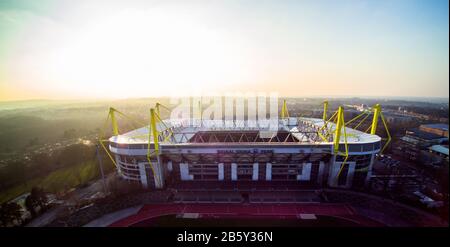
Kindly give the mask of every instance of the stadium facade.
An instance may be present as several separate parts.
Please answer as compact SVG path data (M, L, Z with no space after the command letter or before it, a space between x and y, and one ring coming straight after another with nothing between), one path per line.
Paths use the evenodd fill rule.
M276 120L276 129L268 129L259 122L194 119L161 120L155 117L153 109L150 125L121 134L117 133L109 138L109 150L121 177L127 180L138 182L145 188L165 188L167 181L175 182L181 186L185 183L200 181L204 184L213 183L227 183L231 184L243 181L247 183L293 183L303 186L342 188L362 187L370 178L375 157L382 149L381 144L382 138L372 132L368 133L347 127L338 120L343 113L338 111L335 120L327 121L324 113L324 119L284 117ZM380 108L376 106L373 119L376 129L377 112Z

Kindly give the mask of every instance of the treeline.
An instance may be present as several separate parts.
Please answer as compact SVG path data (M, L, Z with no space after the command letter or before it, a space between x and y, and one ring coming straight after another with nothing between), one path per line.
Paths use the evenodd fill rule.
M408 105L406 106L401 106L401 110L405 110L408 112L412 112L417 114L421 114L430 116L432 118L447 118L449 117L448 112L448 106L444 106L438 107L436 106L430 107L414 106ZM383 105L384 108L394 110L398 110L399 106L397 105Z
M29 116L11 116L7 117L0 117L0 153L11 153L21 154L30 147L31 149L42 146L44 144L51 144L73 138L97 133L103 121L100 116L94 119L88 120L80 118L76 119L68 119L48 120L41 117Z
M48 175L50 173L59 169L71 167L86 162L97 162L96 149L95 145L74 144L56 151L50 154L48 153L42 153L36 154L27 159L21 159L23 160L13 162L0 169L0 191L2 191L13 186L20 184L25 184L31 180ZM101 156L105 165L105 170L111 170L111 163L110 161L102 149L100 149L102 155Z
M113 107L142 122L147 124L149 117L149 108L154 106L157 101L165 105L169 105L168 99L131 99L127 100L96 102L79 102L68 104L54 102L50 105L44 104L42 107L33 105L32 102L28 106L24 105L16 109L2 109L0 103L0 157L15 154L19 155L28 150L47 144L51 144L73 138L81 137L86 135L97 134L103 127L108 114L109 107ZM123 121L118 117L119 125L123 125L124 130L128 130L136 127L131 125L129 120ZM169 113L166 111L162 111L163 117L168 117Z

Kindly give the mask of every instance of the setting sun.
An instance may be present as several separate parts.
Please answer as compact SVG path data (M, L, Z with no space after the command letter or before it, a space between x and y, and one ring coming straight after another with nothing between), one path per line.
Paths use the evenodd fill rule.
M62 29L59 36L37 37L52 43L51 48L32 54L24 54L13 66L25 67L34 72L33 78L39 82L35 86L38 91L43 88L49 88L76 95L107 97L119 97L182 94L194 88L205 90L217 90L233 84L243 83L250 80L250 75L257 72L250 69L252 65L250 59L251 47L246 47L243 41L231 35L226 35L225 31L210 29L193 19L176 12L171 13L150 9L145 10L126 9L97 18L90 25L75 29ZM24 81L29 75L23 75Z

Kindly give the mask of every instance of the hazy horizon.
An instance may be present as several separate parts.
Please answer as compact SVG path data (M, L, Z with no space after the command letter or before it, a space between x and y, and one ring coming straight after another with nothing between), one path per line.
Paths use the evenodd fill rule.
M344 96L346 95L340 96L319 95L317 96L287 96L279 95L280 99L286 98L287 99L291 98L298 99L331 99L329 100L338 99L365 99L372 100L376 99L383 100L390 100L403 101L414 102L437 103L449 103L449 97L432 97L410 96ZM31 102L46 102L44 101L53 102L85 102L96 101L100 102L109 101L116 101L148 99L168 99L174 96L158 96L156 97L138 97L116 98L70 98L60 99L40 98L20 99L0 100L0 103L11 103L18 102L16 103ZM179 96L179 98L188 97L192 97L190 96ZM207 95L202 95L203 97Z
M60 100L101 100L154 97L186 96L192 94L218 92L277 92L284 97L321 97L436 98L449 99L449 26L448 1L440 0L357 1L353 0L331 1L153 1L104 1L100 0L60 1L5 0L0 2L0 102L37 99Z

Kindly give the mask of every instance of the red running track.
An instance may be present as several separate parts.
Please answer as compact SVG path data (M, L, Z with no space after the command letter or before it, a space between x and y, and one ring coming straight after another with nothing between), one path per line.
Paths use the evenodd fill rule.
M383 226L381 223L371 220L356 213L351 206L344 204L316 204L250 204L246 205L240 204L157 204L145 205L139 210L137 214L121 219L110 225L112 227L127 227L149 219L162 216L189 213L198 213L201 218L208 218L212 217L219 218L270 218L274 219L293 218L298 218L299 214L313 214L321 216L329 216L343 219L351 221L363 226Z

